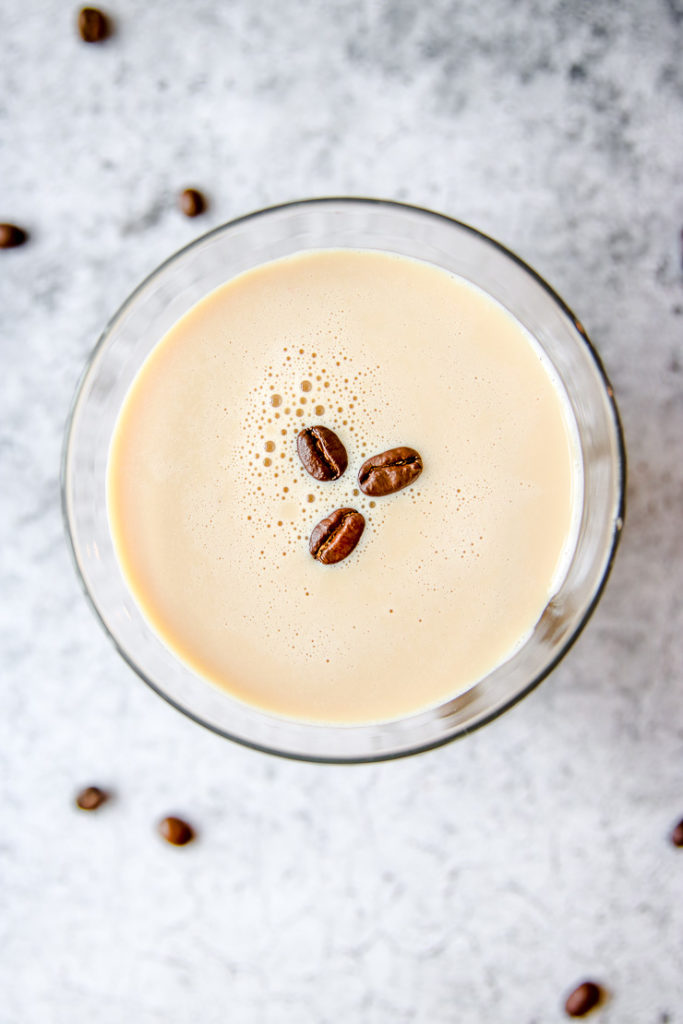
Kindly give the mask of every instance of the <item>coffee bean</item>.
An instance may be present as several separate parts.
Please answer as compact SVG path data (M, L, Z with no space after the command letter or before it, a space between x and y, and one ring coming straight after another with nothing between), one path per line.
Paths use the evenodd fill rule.
M186 216L191 218L200 215L205 209L206 203L203 195L197 190L193 188L187 188L180 193L179 200L179 205L181 210Z
M600 1000L601 996L601 991L598 985L591 981L587 981L578 986L568 997L565 1004L565 1009L568 1015L574 1017L578 1017L583 1016L596 1006Z
M90 786L81 791L76 798L76 803L79 808L84 810L91 811L100 807L108 798L108 794L100 788L94 786Z
M27 239L27 235L25 231L19 227L15 225L7 223L0 223L0 249L6 249L16 247L22 245Z
M306 427L297 437L297 448L300 459L305 468L316 480L329 481L337 479L343 474L348 464L348 458L346 450L343 444L334 432L323 426Z
M423 466L420 454L412 448L403 446L391 449L366 460L361 467L358 477L360 489L369 496L385 496L396 492L413 483L422 472Z
M159 833L169 844L180 846L187 844L194 838L194 832L191 826L179 818L170 816L163 819L159 825Z
M309 543L309 548L311 555L323 564L334 564L346 558L355 548L363 532L365 525L364 517L357 511L351 508L339 508L318 523L312 532Z
M671 840L674 845L678 847L683 847L683 820L681 820L675 827L672 832L671 836Z
M107 37L109 28L106 16L101 10L94 8L86 7L80 10L78 21L78 28L82 39L88 43L95 43L103 41Z

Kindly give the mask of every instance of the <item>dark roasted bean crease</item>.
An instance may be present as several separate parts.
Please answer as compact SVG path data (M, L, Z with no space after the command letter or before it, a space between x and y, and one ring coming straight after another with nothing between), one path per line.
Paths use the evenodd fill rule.
M382 497L396 492L412 484L422 472L423 466L421 456L415 449L405 446L400 446L371 457L364 462L359 472L358 479L360 489L367 495L374 497Z
M318 425L304 428L297 437L297 450L301 461L305 469L316 479L322 481L329 481L337 479L344 473L348 464L348 458L346 450L343 444L334 432L323 426Z
M347 557L355 548L363 532L365 525L365 520L361 513L351 508L341 508L336 510L316 525L311 534L309 545L309 549L312 556L321 563L326 565L338 563Z

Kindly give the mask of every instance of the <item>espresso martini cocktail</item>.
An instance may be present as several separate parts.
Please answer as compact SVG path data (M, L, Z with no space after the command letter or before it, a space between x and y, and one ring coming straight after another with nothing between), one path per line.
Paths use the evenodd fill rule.
M584 483L575 421L557 372L529 332L502 306L475 285L430 263L378 251L321 248L265 263L231 279L194 305L153 348L130 387L113 430L107 470L107 512L119 564L135 601L157 636L192 670L236 699L271 714L313 723L344 725L394 720L427 709L465 691L520 649L563 580L576 543ZM367 487L360 469L369 459L397 450L414 452L419 462L397 459L399 482ZM327 529L322 542L336 544L338 522L353 541L334 563L314 556L311 533L339 509L345 514Z
M191 719L257 749L297 758L343 763L392 758L437 746L490 721L536 686L563 657L589 618L609 573L623 524L625 464L622 435L611 386L582 325L549 286L514 254L473 228L428 210L383 200L342 197L299 201L255 212L212 230L170 258L141 283L106 326L78 386L67 430L62 477L64 515L74 560L87 596L121 655L146 683Z

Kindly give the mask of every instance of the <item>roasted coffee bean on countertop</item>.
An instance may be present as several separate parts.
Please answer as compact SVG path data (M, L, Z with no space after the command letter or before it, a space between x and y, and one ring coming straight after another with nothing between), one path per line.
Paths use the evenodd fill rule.
M338 563L347 557L355 548L363 532L365 525L365 520L361 513L351 508L341 508L336 510L316 525L310 536L309 549L312 556L321 563L326 565Z
M334 432L323 426L318 425L304 428L297 437L297 450L301 461L305 469L316 479L322 481L329 481L337 479L344 473L348 464L348 458L346 450L343 444Z
M89 786L81 791L76 798L76 804L80 809L90 811L95 810L107 801L109 794L98 787L94 786Z
M82 39L88 43L95 43L103 41L109 33L109 27L106 15L99 9L89 7L85 7L79 12L78 23L78 28Z
M599 1003L601 996L601 991L599 986L595 983L591 981L586 981L577 987L567 998L565 1005L565 1009L568 1015L574 1017L584 1016Z
M191 218L197 216L204 212L206 206L206 202L203 194L196 189L192 188L186 188L179 194L179 206L184 215Z
M191 841L194 837L194 831L188 823L176 817L170 816L163 819L159 824L159 833L169 844L180 846L185 845Z
M674 828L671 834L671 840L674 845L678 847L683 847L683 820L681 820Z
M27 239L27 233L21 228L13 224L7 223L0 223L0 249L7 249L16 247L22 245Z
M375 497L385 496L396 492L413 483L422 472L423 466L420 454L413 448L400 446L368 458L361 467L358 477L359 487L365 494Z

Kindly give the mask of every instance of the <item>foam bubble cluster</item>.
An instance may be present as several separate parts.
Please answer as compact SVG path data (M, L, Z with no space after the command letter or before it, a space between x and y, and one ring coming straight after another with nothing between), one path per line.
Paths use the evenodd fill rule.
M266 364L262 379L251 387L242 412L244 445L238 456L244 467L244 489L238 500L244 517L252 524L252 540L276 535L281 560L306 543L313 525L337 507L352 506L379 525L383 514L376 501L368 499L358 488L357 473L364 459L378 450L373 438L379 414L387 409L388 400L382 389L381 367L377 364L358 365L343 343L343 310L333 318L335 326L319 330L313 342L284 343L279 353ZM332 485L314 480L303 467L297 454L296 439L302 428L322 424L335 432L346 446L350 464L343 477ZM263 570L271 569L271 545L258 547Z

